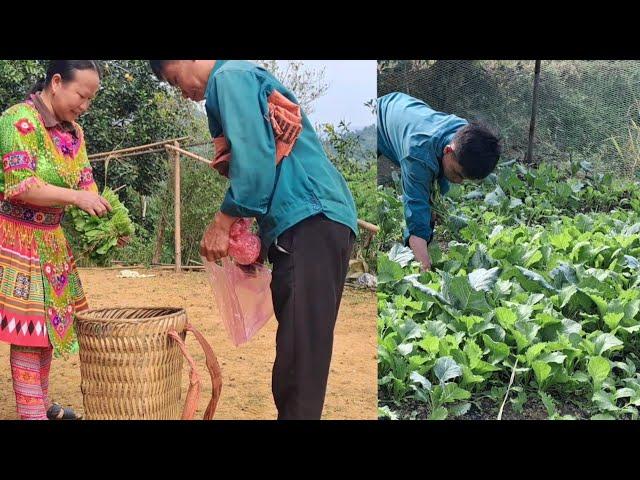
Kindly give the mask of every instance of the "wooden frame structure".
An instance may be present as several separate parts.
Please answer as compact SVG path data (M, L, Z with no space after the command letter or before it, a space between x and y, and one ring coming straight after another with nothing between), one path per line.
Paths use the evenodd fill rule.
M201 156L188 151L181 147L181 143L189 139L189 137L180 137L138 146L93 154L88 156L90 162L108 162L112 160L116 160L153 153L166 152L173 164L174 218L175 272L179 272L184 269L193 269L193 267L182 265L181 250L181 202L179 201L181 193L180 170L180 162L182 157L189 158L210 165L211 161ZM379 227L371 223L358 219L358 225L368 231L371 237L379 231Z

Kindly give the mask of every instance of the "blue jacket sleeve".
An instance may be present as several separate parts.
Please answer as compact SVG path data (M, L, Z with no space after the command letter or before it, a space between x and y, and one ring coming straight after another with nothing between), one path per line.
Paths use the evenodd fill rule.
M220 209L224 213L237 217L253 217L264 215L268 209L274 187L276 171L275 158L275 141L271 125L268 119L267 93L265 87L253 72L237 71L229 71L218 74L217 82L218 102L223 133L229 143L231 154L229 175L230 183Z
M432 236L430 195L435 173L424 161L411 157L405 157L402 161L401 171L402 175L404 211L407 228L404 235L404 240L406 246L410 235L413 235L424 239L429 242Z

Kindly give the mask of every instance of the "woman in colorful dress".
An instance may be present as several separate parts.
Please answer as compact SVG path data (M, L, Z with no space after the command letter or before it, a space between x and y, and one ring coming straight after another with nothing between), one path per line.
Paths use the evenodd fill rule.
M0 117L0 153L3 163L0 178L0 341L11 343L10 360L18 416L22 419L80 419L71 409L48 403L48 383L51 358L77 352L78 348L73 322L75 313L88 308L71 250L60 225L66 206L75 206L93 215L101 216L111 210L109 203L99 195L87 156L83 132L75 120L86 111L100 86L101 72L99 65L93 60L56 60L50 62L45 79L35 86L26 100L7 109Z

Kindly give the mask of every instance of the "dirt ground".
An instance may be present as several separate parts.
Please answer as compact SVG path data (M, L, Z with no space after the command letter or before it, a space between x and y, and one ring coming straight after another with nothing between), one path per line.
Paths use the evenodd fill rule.
M118 307L149 307L160 306L185 307L191 323L204 335L218 357L223 377L223 389L214 419L275 419L277 414L271 393L271 370L275 355L275 337L277 322L273 319L247 344L236 348L227 337L220 320L204 272L177 273L167 271L139 269L139 273L156 275L149 278L118 278L119 270L81 269L80 274L91 308ZM376 302L375 293L346 287L336 328L332 361L323 416L324 419L377 419ZM53 359L50 380L50 399L83 411L80 377L79 357L75 355L67 359ZM17 419L9 365L9 344L0 343L0 419ZM197 365L202 382L202 391L196 417L201 419L211 394L211 386L202 351L194 337L188 333L187 346ZM183 399L188 387L188 367L185 361L183 376Z

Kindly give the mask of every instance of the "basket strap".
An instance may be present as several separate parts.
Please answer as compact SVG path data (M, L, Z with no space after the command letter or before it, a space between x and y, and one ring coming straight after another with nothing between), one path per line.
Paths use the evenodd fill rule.
M185 402L183 413L181 419L184 420L189 420L193 419L198 403L200 395L200 379L197 373L194 360L187 351L185 344L178 333L174 330L172 330L167 333L171 337L177 342L179 347L190 366L190 383Z
M212 419L214 415L220 397L222 386L222 381L221 370L217 358L209 344L201 333L194 328L191 324L187 323L186 330L192 332L200 344L204 352L206 360L206 364L211 377L212 387L212 396L205 411L203 419L208 420Z

